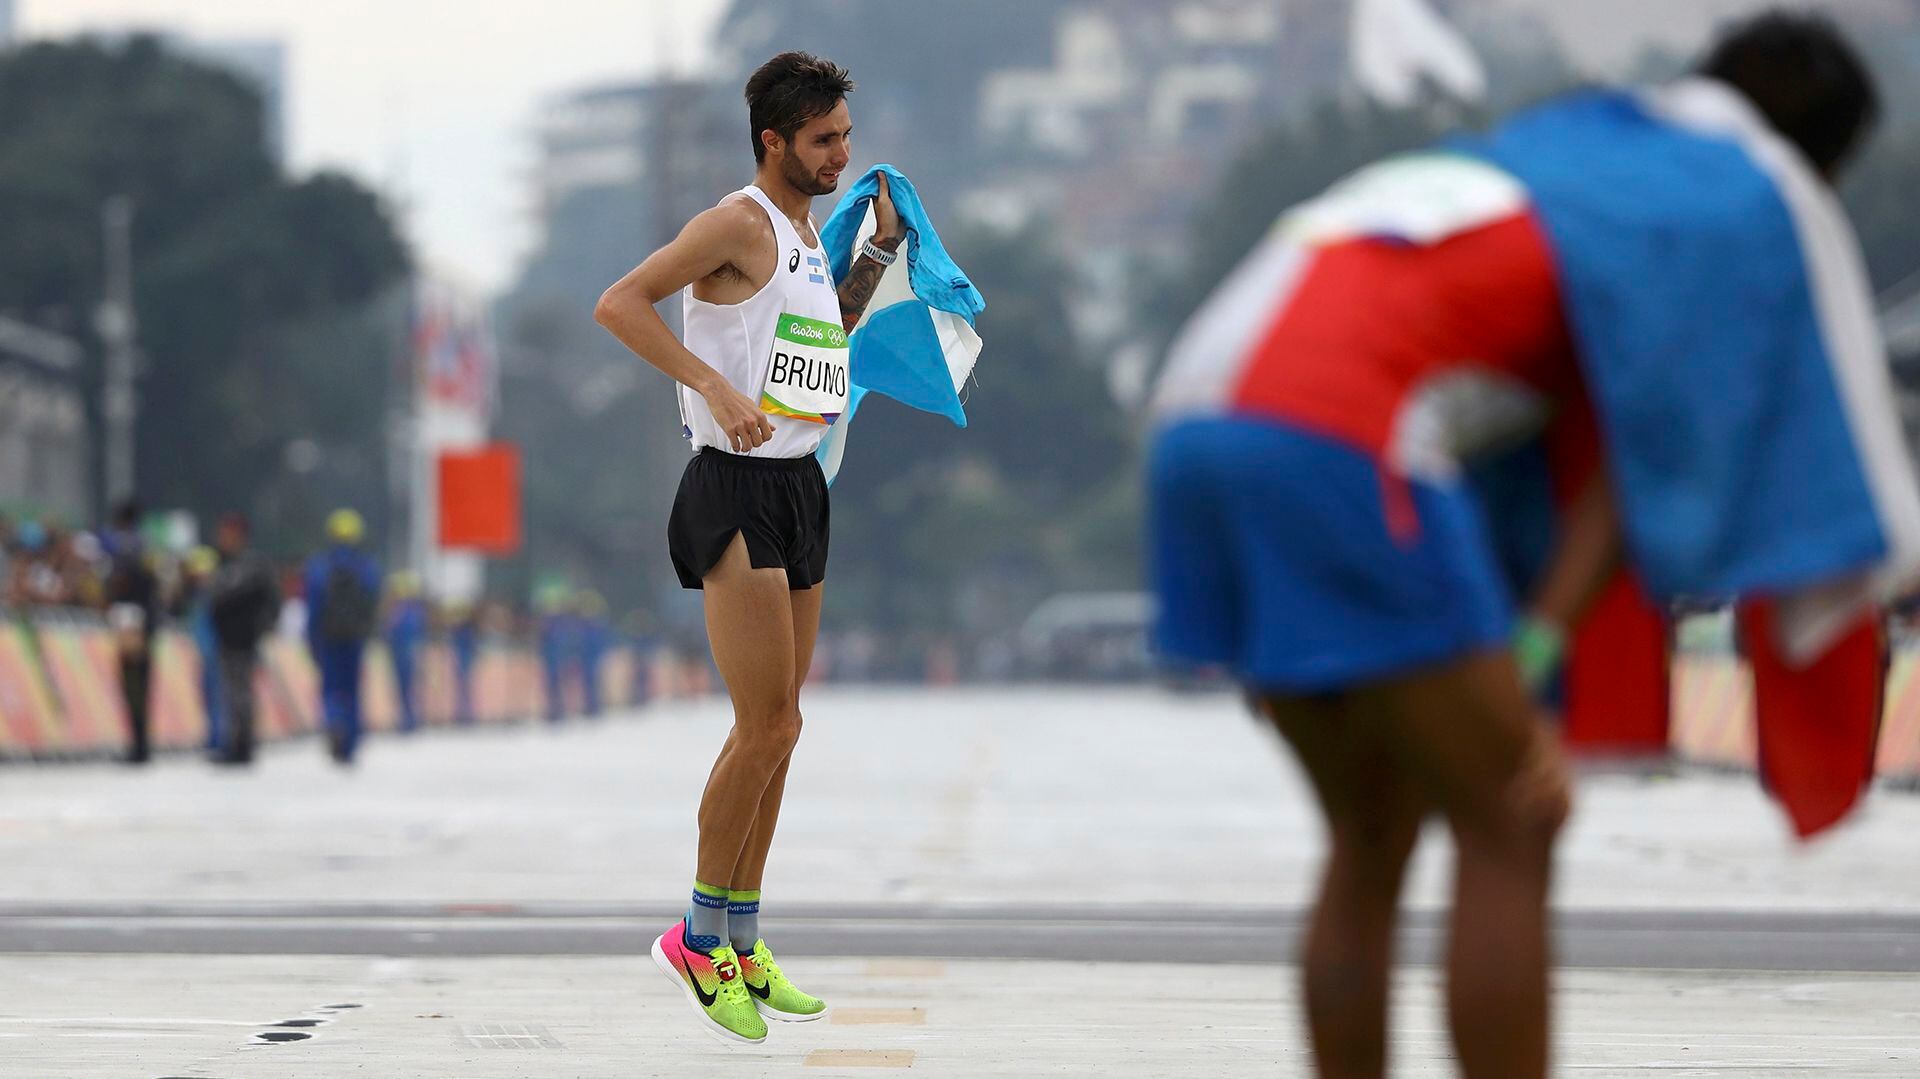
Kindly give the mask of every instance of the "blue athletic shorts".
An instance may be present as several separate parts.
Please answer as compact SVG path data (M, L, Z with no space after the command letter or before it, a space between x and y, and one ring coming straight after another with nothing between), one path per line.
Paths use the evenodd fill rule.
M1427 666L1508 641L1513 607L1474 495L1464 487L1385 478L1373 458L1348 445L1270 421L1215 417L1181 423L1160 431L1150 451L1150 570L1158 600L1155 642L1163 656L1176 662L1224 666L1248 687L1298 695L1326 692ZM1402 500L1399 534L1389 525L1389 500L1396 487Z

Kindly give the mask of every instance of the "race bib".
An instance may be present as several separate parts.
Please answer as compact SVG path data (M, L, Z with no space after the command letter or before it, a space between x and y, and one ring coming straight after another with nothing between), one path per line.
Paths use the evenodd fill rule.
M849 395L849 347L847 334L841 325L785 313L779 316L760 399L760 410L772 415L826 425L834 423L847 406Z

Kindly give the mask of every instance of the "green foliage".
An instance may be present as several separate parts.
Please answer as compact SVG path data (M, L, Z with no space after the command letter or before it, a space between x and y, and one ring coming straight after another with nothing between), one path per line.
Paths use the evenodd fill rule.
M292 439L313 439L322 445L322 477L339 481L343 498L373 508L384 502L382 433L388 377L401 341L394 308L375 326L368 305L400 279L408 256L377 198L346 176L323 173L296 182L281 177L266 148L258 93L228 72L172 55L150 38L111 47L90 41L36 44L0 55L0 307L86 338L102 289L101 206L110 196L127 195L134 201L135 294L145 366L137 441L141 491L151 505L187 507L206 517L228 508L266 509L263 497L288 478L279 470L284 448Z
M8 271L0 274L0 308L63 319L77 329L98 297L100 276L100 206L110 195L128 194L136 205L135 250L159 250L190 235L211 215L275 180L262 137L259 98L230 74L179 59L144 37L115 50L91 43L39 43L0 55L0 248Z

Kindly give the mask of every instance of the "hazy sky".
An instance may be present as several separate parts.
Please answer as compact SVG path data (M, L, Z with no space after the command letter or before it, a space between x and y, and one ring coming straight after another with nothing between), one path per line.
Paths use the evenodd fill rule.
M699 67L701 45L727 0L17 0L19 30L24 37L64 36L80 30L166 29L206 37L277 37L288 46L287 114L290 164L299 172L320 166L341 167L403 201L408 232L429 263L489 289L505 284L530 238L531 119L539 102L574 87L640 78L670 63L683 71Z
M292 167L340 166L394 197L404 210L407 231L431 266L490 290L507 283L532 237L529 176L534 157L529 125L539 103L567 89L646 76L669 64L687 72L703 63L702 44L728 0L17 0L19 27L24 36L66 35L78 30L147 27L214 37L277 37L288 47L287 123ZM1547 13L1571 52L1601 66L1628 55L1647 27L1664 27L1680 41L1695 42L1715 18L1761 0L1502 0Z

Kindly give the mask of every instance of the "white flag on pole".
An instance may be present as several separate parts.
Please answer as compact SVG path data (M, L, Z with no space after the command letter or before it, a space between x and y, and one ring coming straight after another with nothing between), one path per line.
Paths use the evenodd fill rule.
M1362 89L1383 104L1400 108L1417 102L1428 80L1460 100L1479 100L1486 92L1486 76L1480 61L1464 38L1429 5L1427 0L1354 0L1350 37L1350 62L1354 76Z

